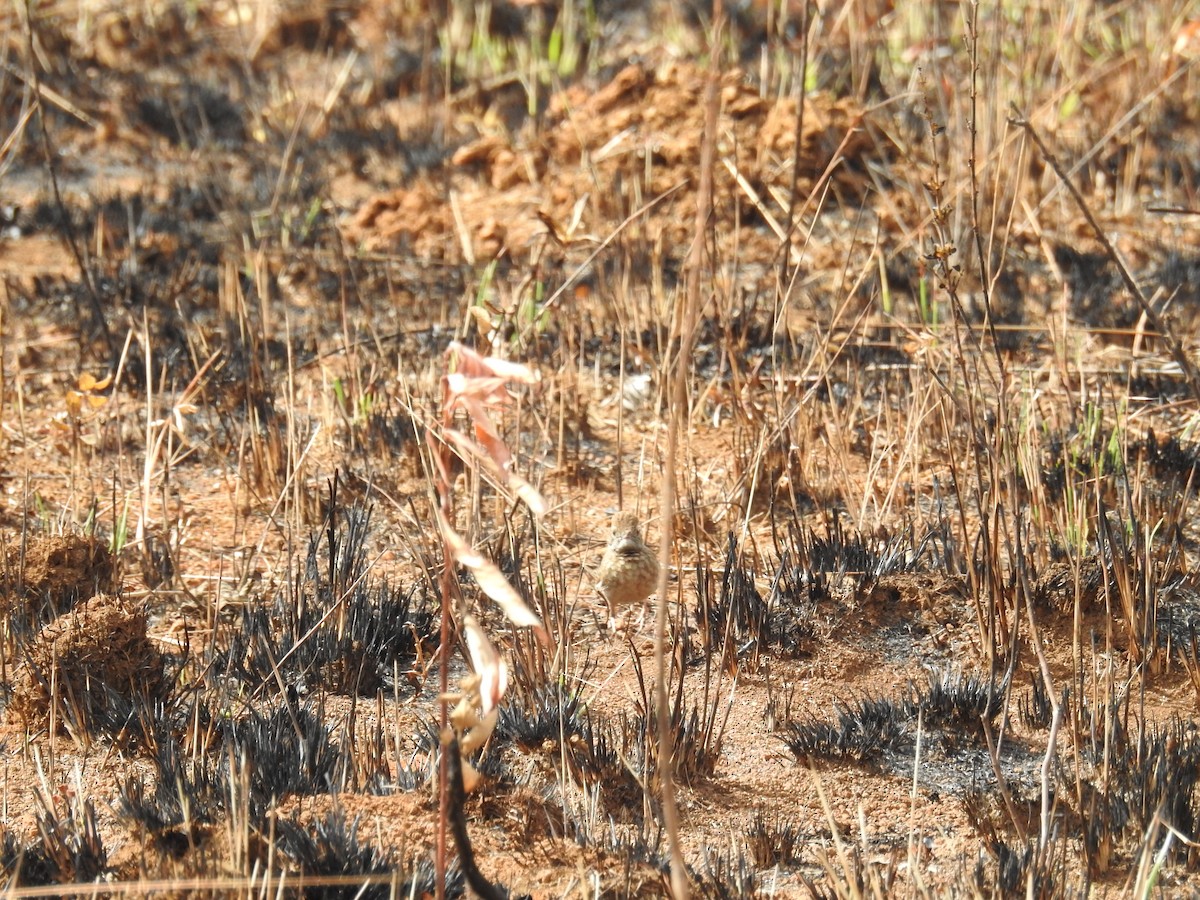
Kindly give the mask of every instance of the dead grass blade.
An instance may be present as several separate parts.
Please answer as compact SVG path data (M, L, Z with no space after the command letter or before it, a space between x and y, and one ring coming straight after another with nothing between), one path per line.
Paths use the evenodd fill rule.
M1090 207L1054 154L1050 151L1037 130L1024 114L1013 107L1012 124L1025 130L1060 180L1067 188L1075 204L1088 223L1095 237L1117 269L1123 283L1155 331L1162 336L1174 362L1178 365L1195 400L1200 403L1200 374L1181 343L1140 289L1120 254L1096 219Z

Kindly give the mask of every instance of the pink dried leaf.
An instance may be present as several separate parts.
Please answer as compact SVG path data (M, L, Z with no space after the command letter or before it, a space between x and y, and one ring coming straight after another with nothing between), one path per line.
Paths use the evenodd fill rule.
M506 380L529 385L537 384L540 379L539 374L527 365L506 360L495 357L486 357L485 363L493 374Z
M494 453L490 452L487 448L461 432L451 429L446 429L443 433L445 440L451 445L458 456L466 462L477 462L486 467L498 482L506 483L510 477L506 469L497 463Z
M486 406L474 398L464 397L461 405L467 412L477 432L484 431L497 441L501 440L498 431L487 412Z
M476 422L476 439L492 460L498 467L505 470L511 465L512 459L511 454L503 440L493 431L480 427Z
M478 375L491 372L485 364L485 357L458 341L451 341L445 352L446 357L453 357L456 370L466 375Z
M542 631L540 619L526 604L504 576L497 566L472 547L450 526L439 510L435 510L439 526L455 560L469 569L483 592L498 605L511 622L520 627L531 627Z
M494 357L486 357L454 340L447 348L447 354L456 353L456 371L471 376L484 376L489 375L498 376L504 380L534 385L539 379L538 374L526 365Z
M486 450L468 436L454 429L444 429L442 433L443 438L464 461L475 459L484 460L488 458Z
M506 379L490 376L468 376L456 371L445 376L445 381L447 392L447 407L451 409L464 404L466 400L471 399L486 406L496 407L506 404L511 398L506 386Z
M511 459L506 446L501 443L499 447L490 451L485 447L458 431L446 428L443 432L444 439L452 446L459 457L465 460L477 460L489 468L496 479L510 491L530 509L539 520L543 517L548 509L545 499L541 495L527 480L510 469ZM502 461L496 459L502 456Z

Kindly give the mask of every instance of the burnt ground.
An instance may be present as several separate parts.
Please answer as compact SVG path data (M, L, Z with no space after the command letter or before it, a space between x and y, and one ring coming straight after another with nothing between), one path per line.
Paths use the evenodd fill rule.
M682 425L669 590L671 724L684 856L698 896L1180 895L1196 888L1200 766L1196 498L1200 237L1195 3L1098 5L1084 18L1036 5L1023 18L950 6L833 5L804 19L801 4L735 4L711 75L707 10L688 3L148 2L80 1L2 12L4 142L0 149L0 431L5 775L0 869L20 889L103 880L105 892L246 894L304 883L306 895L433 895L441 553L432 452L450 340L530 366L540 376L496 416L517 468L548 501L540 523L478 464L454 464L454 521L542 617L546 639L509 624L460 565L453 590L505 654L511 675L494 735L471 759L482 780L460 805L479 869L513 896L660 896L668 890L649 626L613 635L593 580L614 511L634 508L657 539L668 422ZM687 409L667 403L693 241L709 79L719 104ZM465 649L454 633L451 684L466 674ZM447 892L468 890L455 862ZM1047 151L1080 191L1073 200Z

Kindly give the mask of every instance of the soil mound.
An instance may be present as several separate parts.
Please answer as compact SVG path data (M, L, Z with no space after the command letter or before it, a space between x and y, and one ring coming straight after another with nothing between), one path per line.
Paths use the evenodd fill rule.
M115 569L113 556L105 544L95 538L76 535L29 535L23 548L20 536L9 540L4 551L4 570L0 593L7 607L47 600L58 613L69 609L81 599L113 591Z
M28 728L39 729L48 724L53 703L59 704L58 722L65 717L88 731L114 724L118 726L139 698L153 699L162 696L164 685L164 656L148 639L145 612L117 594L98 594L47 626L24 648L24 658L13 681L9 713Z

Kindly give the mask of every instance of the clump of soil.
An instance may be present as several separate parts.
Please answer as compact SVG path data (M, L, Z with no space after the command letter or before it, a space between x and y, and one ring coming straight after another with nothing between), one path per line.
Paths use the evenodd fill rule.
M23 547L20 537L7 542L4 552L4 570L0 586L0 595L8 608L48 600L56 612L62 612L72 607L81 599L113 591L115 570L114 557L105 544L95 538L76 535L29 535Z
M161 697L165 687L163 654L148 639L145 611L116 594L98 594L47 626L24 648L24 658L13 681L9 713L28 729L40 729L48 723L53 702L58 702L61 713L89 731L121 717L121 708L133 706L139 698L152 699Z
M674 60L658 65L642 62L630 64L599 90L575 85L551 99L544 131L537 135L485 132L456 150L446 173L460 204L457 214L449 205L442 176L371 196L345 224L345 238L368 249L407 246L423 257L444 253L448 237L469 235L476 258L490 258L503 250L520 255L534 238L580 217L581 227L603 233L605 221L620 220L631 211L620 199L627 185L638 183L641 197L677 195L671 203L693 209L705 116L706 70L693 63ZM800 195L807 195L834 158L841 161L831 175L845 198L859 197L868 181L862 174L868 160L892 153L891 141L871 131L868 110L851 100L816 92L807 98L800 139L802 152L796 156L797 120L795 99L766 100L741 70L725 72L720 87L719 152L732 168L718 164L713 173L717 206L746 210L753 219L749 197L787 196L791 190L791 164L797 160ZM666 205L655 213L671 245L687 246L692 221ZM772 200L769 207L779 217L785 210Z

